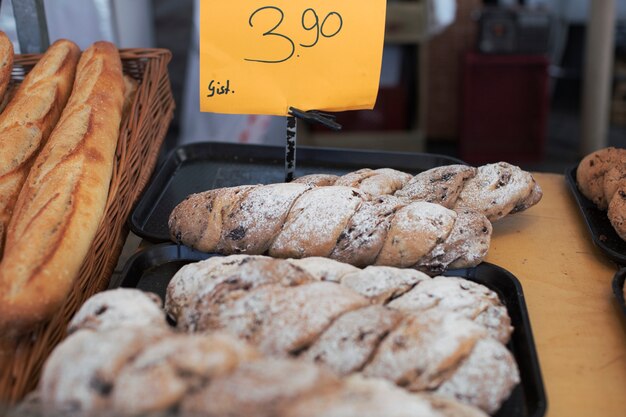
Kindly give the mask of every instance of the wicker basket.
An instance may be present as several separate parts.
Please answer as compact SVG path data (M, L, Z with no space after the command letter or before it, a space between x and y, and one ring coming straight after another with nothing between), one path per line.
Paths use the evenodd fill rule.
M167 69L171 55L169 51L161 49L127 49L120 51L124 72L139 81L138 90L131 108L122 121L110 189L104 216L95 239L80 270L79 276L65 304L51 321L42 325L10 346L4 355L0 365L0 403L14 403L36 387L43 363L54 347L64 338L67 324L72 316L88 297L106 288L128 234L127 218L134 204L146 185L154 168L160 148L173 115L174 105ZM17 55L14 62L13 80L16 85L39 59L41 55Z

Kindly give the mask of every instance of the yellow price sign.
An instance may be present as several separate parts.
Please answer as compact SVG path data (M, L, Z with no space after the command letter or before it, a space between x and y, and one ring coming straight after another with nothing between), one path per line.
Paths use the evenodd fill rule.
M341 111L373 108L378 91L383 47L386 6L386 0L231 0L200 0L200 102L202 111L222 113L287 115L290 106L303 110Z

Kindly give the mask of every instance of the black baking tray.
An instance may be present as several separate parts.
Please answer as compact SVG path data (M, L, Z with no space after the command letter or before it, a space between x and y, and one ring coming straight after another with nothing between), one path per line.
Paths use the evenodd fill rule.
M613 291L618 303L619 307L626 318L626 302L623 291L626 279L626 268L622 268L616 273L614 277L612 287L613 285Z
M449 276L461 276L488 287L497 293L507 308L515 329L508 347L515 357L520 370L521 384L516 387L512 394L495 416L500 417L543 417L547 408L547 400L525 300L521 284L511 273L500 267L486 262L474 268L462 269L445 272ZM199 252L182 245L166 244L157 244L139 252L129 259L123 270L119 286L134 288L156 293L164 299L167 286L171 278L183 265L218 255Z
M566 180L586 223L594 243L607 257L621 266L626 266L626 242L620 238L609 221L606 211L599 210L594 203L583 195L578 188L576 178L576 174L577 166L566 170L565 174Z
M164 242L170 240L167 225L169 215L175 206L191 194L217 188L249 184L262 184L284 182L284 148L276 146L234 144L230 143L202 142L182 146L172 151L155 176L138 202L130 216L130 228L137 235L152 242ZM435 154L350 150L298 147L296 177L316 173L342 174L362 168L393 168L414 174L439 166L453 164L464 164L464 162L451 157Z

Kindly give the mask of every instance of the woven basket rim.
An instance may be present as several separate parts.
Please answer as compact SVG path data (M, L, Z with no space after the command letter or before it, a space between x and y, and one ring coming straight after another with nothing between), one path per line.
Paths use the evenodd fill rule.
M119 48L118 50L122 59L149 58L153 58L163 56L171 57L172 54L170 50L163 48ZM44 53L32 53L30 54L15 54L14 58L14 62L20 60L39 59Z

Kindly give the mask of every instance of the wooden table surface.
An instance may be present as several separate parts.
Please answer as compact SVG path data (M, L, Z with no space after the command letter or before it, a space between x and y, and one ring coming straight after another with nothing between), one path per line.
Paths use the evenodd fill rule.
M495 223L491 247L486 260L503 267L515 275L522 282L548 400L547 417L572 417L581 416L626 417L626 322L613 295L611 285L617 266L610 261L593 245L587 227L562 175L534 173L544 192L543 200L536 206L522 213L510 216Z

